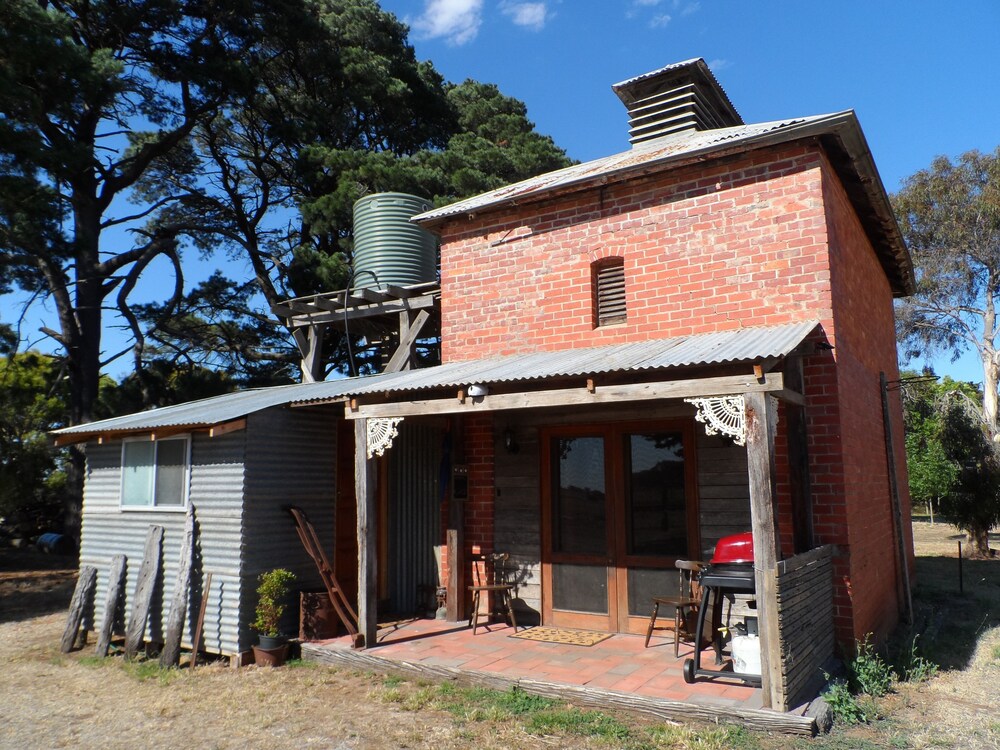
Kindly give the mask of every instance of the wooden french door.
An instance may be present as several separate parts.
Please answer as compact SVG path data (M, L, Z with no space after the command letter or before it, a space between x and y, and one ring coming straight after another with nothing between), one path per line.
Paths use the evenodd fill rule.
M620 632L645 632L653 595L671 593L676 586L676 558L698 558L698 518L692 423L687 421L549 428L542 431L542 453L543 619L546 624Z

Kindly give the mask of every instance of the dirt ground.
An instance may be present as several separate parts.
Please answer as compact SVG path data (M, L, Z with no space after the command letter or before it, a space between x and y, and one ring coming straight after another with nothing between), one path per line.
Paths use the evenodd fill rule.
M74 561L23 550L0 550L0 748L285 748L518 748L561 747L588 748L639 747L633 742L619 742L603 737L531 733L518 721L467 720L415 701L427 687L415 684L388 687L385 677L310 666L278 670L250 668L235 671L221 665L163 671L144 665L124 665L119 658L97 661L90 647L64 656L57 650L75 577ZM830 736L809 741L763 735L741 736L739 748L772 750L778 748L1000 748L1000 709L995 702L1000 675L1000 560L963 561L964 593L958 594L957 530L946 525L916 522L915 537L918 553L917 631L921 648L944 666L937 676L923 684L902 686L881 704L886 719L864 727L836 728ZM658 747L733 747L691 735ZM624 718L634 726L649 726L640 719ZM410 698L400 701L400 689Z

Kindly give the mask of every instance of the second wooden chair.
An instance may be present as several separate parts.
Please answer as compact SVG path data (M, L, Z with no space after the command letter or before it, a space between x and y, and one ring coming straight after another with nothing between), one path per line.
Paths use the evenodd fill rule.
M653 631L659 629L672 629L674 633L674 648L675 658L679 656L679 644L683 632L685 642L693 642L695 637L694 629L696 624L698 609L701 603L701 587L697 578L705 564L695 561L677 560L675 564L678 570L678 595L652 597L653 609L646 634L645 647L648 647ZM672 626L668 625L655 627L660 605L674 607L674 619Z

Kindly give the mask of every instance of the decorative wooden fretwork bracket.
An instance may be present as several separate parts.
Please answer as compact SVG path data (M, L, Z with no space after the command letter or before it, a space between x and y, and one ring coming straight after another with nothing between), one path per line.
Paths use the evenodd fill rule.
M397 425L403 421L403 417L394 417L392 418L368 418L367 423L367 456L370 460L376 455L381 456L391 447L394 438L398 436Z
M743 395L730 395L690 398L683 399L685 402L693 404L697 411L695 419L705 425L705 431L707 435L721 434L732 438L737 445L744 446L746 441L746 418L745 401Z

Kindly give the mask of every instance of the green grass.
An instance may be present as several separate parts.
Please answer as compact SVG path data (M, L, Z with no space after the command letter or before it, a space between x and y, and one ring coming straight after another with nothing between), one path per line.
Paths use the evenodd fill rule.
M526 724L526 728L529 733L542 735L559 734L596 737L622 742L633 738L633 732L628 726L615 718L597 711L584 711L572 708L550 708L532 714Z
M317 663L299 658L301 659L293 659L289 660L285 663L285 667L289 669L314 669L318 667Z
M142 658L131 661L114 657L102 658L94 656L83 656L78 659L78 663L85 667L102 669L111 668L119 668L129 677L140 682L155 680L162 685L168 684L180 675L180 671L176 668L161 668L157 660L153 659L148 660Z
M372 692L373 697L385 703L391 703L405 710L439 710L451 714L460 725L471 728L475 723L517 724L525 733L542 737L561 737L563 746L574 747L573 737L597 739L602 745L625 750L760 750L761 745L756 735L742 727L731 726L702 728L672 725L648 725L599 711L576 708L561 701L530 694L518 688L504 691L475 687L463 687L450 683L417 685L395 676L384 678Z

